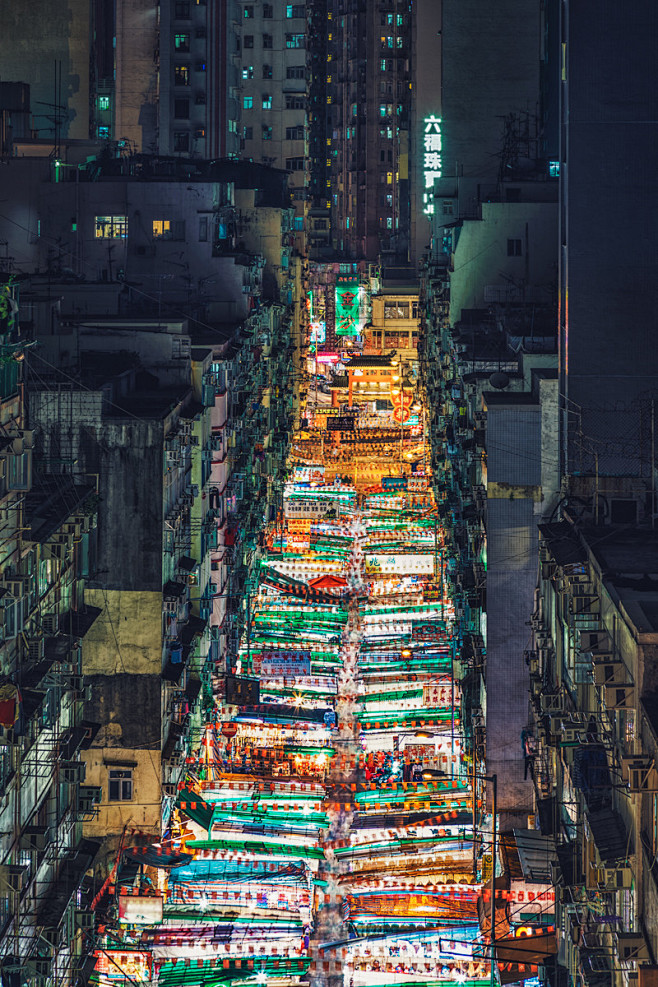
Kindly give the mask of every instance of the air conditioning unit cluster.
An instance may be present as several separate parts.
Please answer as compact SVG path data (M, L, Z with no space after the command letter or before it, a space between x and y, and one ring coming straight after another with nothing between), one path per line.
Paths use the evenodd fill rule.
M605 631L601 630L581 630L579 635L580 649L582 651L590 652L594 660L601 660L612 659L614 655L614 647L611 636Z
M594 662L593 667L595 684L599 686L604 686L621 685L627 683L629 678L629 674L623 662L619 660L617 661L608 660Z
M38 662L43 660L45 652L45 642L43 636L38 636L34 637L27 637L25 640L27 660Z
M658 769L654 760L649 757L623 757L621 761L622 779L628 783L629 790L634 793L651 792L658 792Z
M648 945L642 933L630 933L617 932L616 938L617 952L620 961L627 962L649 962L651 958L650 955Z
M60 780L69 784L80 784L84 781L86 768L85 763L80 761L72 761L68 762L61 762L60 767Z
M563 693L559 691L543 691L539 697L540 707L543 714L554 715L560 714L564 712L564 708L565 698Z
M0 886L1 892L6 894L8 892L19 893L25 888L28 878L28 867L25 865L19 865L5 864L0 866Z
M603 867L598 869L597 878L598 887L602 890L607 891L613 891L626 889L630 889L633 883L633 873L632 868L625 866L614 868Z
M77 799L78 811L83 815L90 815L95 813L102 800L102 786L80 785L78 792L78 801Z
M45 850L48 845L52 842L52 834L49 827L43 826L31 825L24 828L21 832L19 842L21 850L37 852Z
M605 705L608 710L628 709L633 707L635 702L635 687L631 684L626 684L614 685L604 685L605 695Z

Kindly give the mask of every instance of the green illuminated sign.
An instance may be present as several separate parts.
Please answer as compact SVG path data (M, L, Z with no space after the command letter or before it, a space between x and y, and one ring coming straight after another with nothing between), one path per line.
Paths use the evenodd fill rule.
M358 337L360 325L359 321L360 315L360 292L358 280L350 278L338 278L336 286L336 336Z

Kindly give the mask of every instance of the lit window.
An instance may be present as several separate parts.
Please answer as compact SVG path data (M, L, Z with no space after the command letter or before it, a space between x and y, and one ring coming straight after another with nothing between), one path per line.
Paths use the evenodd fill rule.
M387 113L387 108L386 104L380 104L380 116L382 117L386 117Z
M294 219L294 227L295 231L303 231L304 227L304 218L300 216L296 216Z
M560 172L560 161L549 161L548 164L549 173L549 177L554 178L559 178Z
M272 101L273 97L269 94L262 94L262 109L272 110Z
M125 216L95 216L95 238L100 239L122 239L127 238L128 232L128 218Z
M392 184L393 180L393 173L391 172L387 172L386 177L386 183L388 184Z
M380 62L380 70L383 72L387 71L386 70L386 59L381 59Z
M286 34L285 43L287 48L305 48L305 34Z
M244 12L244 18L254 18L254 5L245 5Z
M106 125L101 125L97 127L97 133L98 139L104 140L105 139L109 139L110 135L110 128Z
M98 109L101 111L107 111L110 107L110 96L98 96Z
M263 125L262 128L262 140L272 140L273 129L271 126L267 126Z
M391 217L387 217L386 222L386 226L388 229L392 229L393 223L392 224L392 219Z
M253 109L253 96L243 96L243 109Z
M189 52L190 48L190 35L187 33L176 33L174 36L175 47L176 51L183 52Z
M301 18L305 17L305 8L303 4L286 4L286 18Z
M243 66L242 71L242 76L243 80L253 79L254 75L254 66Z
M169 220L159 219L161 220L153 220L152 225L152 234L153 238L162 238L171 239L171 221Z
M174 83L178 86L186 86L190 84L190 69L189 65L181 64L174 65Z
M110 769L108 773L108 801L130 801L133 797L133 784L132 769Z

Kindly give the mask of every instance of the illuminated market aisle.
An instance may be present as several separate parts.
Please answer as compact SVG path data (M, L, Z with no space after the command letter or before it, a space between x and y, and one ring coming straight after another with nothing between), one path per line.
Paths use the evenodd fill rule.
M389 443L390 422L380 429L369 419L363 421L371 454L366 470L355 444L349 473L348 441L322 435L320 460L311 437L296 455L284 493L282 515L267 528L256 590L250 595L247 632L200 752L178 797L172 837L187 858L169 869L163 897L163 920L150 933L151 978L168 987L209 987L216 983L366 987L406 984L478 983L489 978L477 920L478 883L473 878L472 801L461 757L459 691L453 677L455 655L454 612L442 589L441 532L426 476L401 468L423 443L422 424L398 430L401 440Z

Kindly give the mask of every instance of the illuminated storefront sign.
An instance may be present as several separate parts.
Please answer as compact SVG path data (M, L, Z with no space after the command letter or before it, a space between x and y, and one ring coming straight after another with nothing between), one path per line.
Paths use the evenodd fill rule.
M312 343L323 344L326 340L326 323L323 321L310 322L310 340Z
M262 679L277 678L293 678L297 676L309 675L311 670L311 652L306 650L300 651L290 650L284 651L267 651L260 657L254 657L254 668Z
M349 277L338 277L336 284L336 336L358 336L361 328L361 296L362 292L357 279Z
M385 555L379 555L365 556L366 573L399 574L434 574L434 556L422 554L407 554Z
M423 149L423 175L424 179L423 210L424 214L430 216L434 213L433 190L435 180L441 178L442 172L442 141L441 118L433 115L424 118Z

